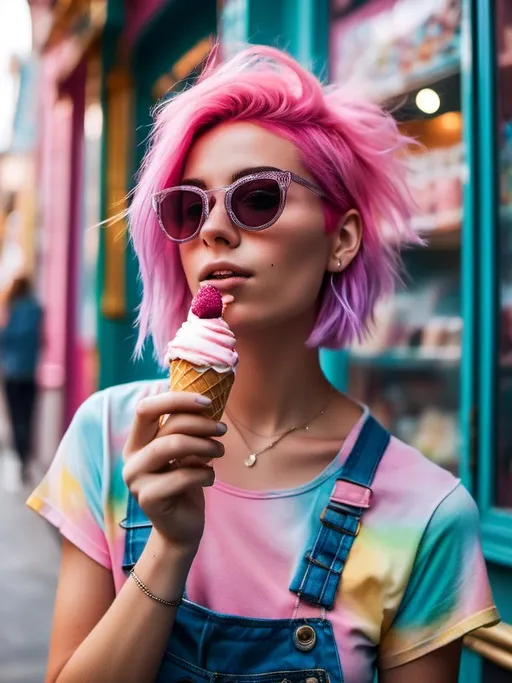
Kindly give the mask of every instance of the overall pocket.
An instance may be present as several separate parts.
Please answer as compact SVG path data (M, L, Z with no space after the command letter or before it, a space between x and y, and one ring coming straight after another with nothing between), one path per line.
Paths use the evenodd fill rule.
M331 683L328 673L323 669L281 670L255 674L246 673L240 674L235 673L231 674L209 671L196 666L166 651L164 662L160 670L156 683Z

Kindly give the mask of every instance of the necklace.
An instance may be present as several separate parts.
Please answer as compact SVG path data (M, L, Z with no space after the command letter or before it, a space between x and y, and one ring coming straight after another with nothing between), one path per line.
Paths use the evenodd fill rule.
M311 423L315 421L319 417L324 414L330 403L334 392L334 387L331 387L328 398L322 409L311 418L304 423L299 425L293 426L288 429L283 433L275 437L269 444L258 450L254 451L241 432L237 425L237 421L226 411L226 412L236 431L247 447L249 449L250 453L244 461L246 467L253 467L257 462L258 457L265 452L270 450L274 447L287 436L293 432L303 429L308 430Z

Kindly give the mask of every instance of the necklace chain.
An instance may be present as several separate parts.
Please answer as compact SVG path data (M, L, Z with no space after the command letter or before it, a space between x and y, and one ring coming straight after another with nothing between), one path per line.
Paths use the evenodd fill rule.
M243 463L248 467L253 467L256 463L259 456L263 453L270 450L274 447L287 436L293 432L303 429L308 430L310 424L323 414L329 406L334 391L334 387L331 387L328 398L322 409L311 418L308 419L305 423L291 427L281 434L277 436L267 445L259 449L254 451L238 427L239 423L226 411L226 412L236 431L243 441L250 452L250 453Z

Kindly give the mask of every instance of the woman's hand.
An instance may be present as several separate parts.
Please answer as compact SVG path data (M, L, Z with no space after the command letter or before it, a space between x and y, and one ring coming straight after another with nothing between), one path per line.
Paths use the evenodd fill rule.
M214 481L214 470L209 464L215 458L224 455L224 446L211 437L224 435L226 428L224 424L217 423L201 414L207 405L208 399L198 394L186 392L166 392L155 396L145 397L138 403L134 422L123 452L124 462L123 477L130 491L157 531L176 550L195 554L204 529L204 496L203 487L212 485ZM164 426L159 426L161 416L169 414Z

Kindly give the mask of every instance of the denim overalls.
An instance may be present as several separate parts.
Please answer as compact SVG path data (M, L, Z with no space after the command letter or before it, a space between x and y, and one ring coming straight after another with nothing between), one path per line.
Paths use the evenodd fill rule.
M362 513L370 506L373 476L390 440L389 434L370 416L366 421L348 458L338 473L338 477L312 537L309 541L289 589L297 595L297 606L301 600L320 608L320 618L267 620L241 617L215 613L186 599L178 609L174 625L156 683L343 683L343 674L331 622L325 618L325 610L333 609L343 569L352 545L359 531ZM126 536L123 568L128 571L134 566L142 552L151 530L151 524L133 497L129 496L126 519L120 523L126 530Z

